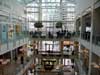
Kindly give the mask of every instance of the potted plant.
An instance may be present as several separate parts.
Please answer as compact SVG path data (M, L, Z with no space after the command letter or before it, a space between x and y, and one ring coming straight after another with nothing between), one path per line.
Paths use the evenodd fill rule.
M38 28L42 28L43 27L42 22L39 21L35 23L34 26L34 27Z
M39 33L35 34L37 36L35 37L40 37L41 36L41 32L40 28L44 27L43 26L41 21L39 21L35 23L34 26L36 29L37 27L37 32Z
M60 21L56 23L56 28L62 28L62 22Z

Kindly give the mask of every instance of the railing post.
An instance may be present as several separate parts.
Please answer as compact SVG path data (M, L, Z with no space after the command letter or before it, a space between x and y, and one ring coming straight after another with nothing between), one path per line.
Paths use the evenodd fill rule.
M91 30L90 41L90 45L89 58L89 64L88 69L89 67L88 74L89 75L91 75L91 67L92 57L92 53L93 47L92 46L93 36L92 38L93 34L93 30L94 18L93 20L94 16L94 0L92 0L91 9Z

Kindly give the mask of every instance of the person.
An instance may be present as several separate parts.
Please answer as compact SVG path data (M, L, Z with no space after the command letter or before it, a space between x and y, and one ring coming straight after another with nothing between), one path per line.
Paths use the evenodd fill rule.
M21 63L22 64L24 64L24 57L22 56L20 57Z
M66 51L68 50L68 47L65 45L64 44L63 50Z
M17 60L17 56L15 56L15 64Z
M29 66L29 69L30 73L33 73L31 66L30 68Z

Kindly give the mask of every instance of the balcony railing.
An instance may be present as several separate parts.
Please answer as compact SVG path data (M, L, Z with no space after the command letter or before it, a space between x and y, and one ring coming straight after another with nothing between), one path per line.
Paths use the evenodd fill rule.
M59 75L59 71L36 71L37 75Z
M68 63L68 65L64 66L66 65L58 67L60 66L58 64L57 66L58 68L55 67L51 70L47 70L46 68L46 70L43 68L37 69L34 75L75 75L75 72L73 66L75 65L72 63ZM48 69L50 67L51 69L51 66L48 66L47 64Z
M96 45L100 46L100 35L93 35L92 38L92 43ZM90 42L90 39L91 35L88 31L87 33L81 33L81 37L82 39Z
M93 35L93 44L100 46L100 35Z
M81 37L83 40L90 41L90 32L83 32L85 33L81 33Z
M76 34L74 33L76 32L71 33L73 32L65 31L59 31L52 33L53 32L48 32L44 34L41 30L41 33L40 31L36 31L34 32L30 32L30 36L33 38L39 38L43 39L47 38L52 39L63 39L61 38L69 39Z

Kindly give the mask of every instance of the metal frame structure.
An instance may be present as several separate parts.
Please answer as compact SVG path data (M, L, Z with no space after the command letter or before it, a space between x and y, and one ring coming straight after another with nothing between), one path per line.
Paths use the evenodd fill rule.
M37 0L39 1L34 1L30 4L27 4L26 8L28 9L26 11L28 15L31 15L27 17L30 18L29 21L30 25L33 26L34 22L38 21L42 21L44 24L43 30L44 29L46 28L46 22L48 22L52 23L52 21L55 29L55 23L58 21L62 21L63 23L63 30L65 27L67 31L68 28L71 32L72 31L74 30L74 25L75 11L72 11L71 7L72 8L75 10L75 0ZM35 30L34 28L33 30ZM74 16L71 16L72 15Z

